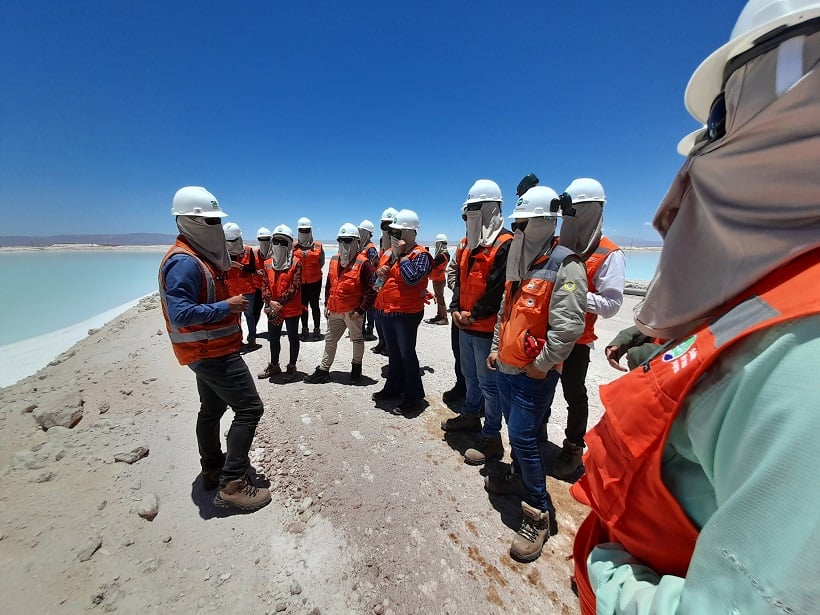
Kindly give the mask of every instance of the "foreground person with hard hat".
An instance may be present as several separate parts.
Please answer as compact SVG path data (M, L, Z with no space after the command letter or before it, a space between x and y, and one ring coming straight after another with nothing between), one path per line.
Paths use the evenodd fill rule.
M322 270L325 264L325 255L322 243L313 238L311 219L302 216L297 222L297 242L294 248L302 265L302 277L301 302L304 307L301 317L302 328L301 339L304 341L321 339L320 316L320 300L322 281ZM308 331L309 317L312 313L314 327L312 335Z
M820 2L752 0L744 7L727 43L707 58L693 74L684 96L689 112L708 128L697 140L654 217L654 224L664 239L662 253L644 302L635 309L635 322L646 336L671 340L653 358L600 390L605 411L600 423L586 435L585 474L571 492L593 510L578 530L574 550L577 582L583 613L732 613L755 614L816 613L820 602L820 492L817 488L817 455L820 426L818 367L820 341Z
M555 244L555 235L561 202L554 190L545 186L533 186L520 197L512 214L514 235L507 259L505 290L487 362L488 368L495 370L499 404L507 423L513 461L513 473L486 477L485 486L489 491L499 493L522 493L522 523L510 546L510 555L517 560L528 562L538 558L547 539L557 533L556 512L545 483L546 473L538 446L541 427L552 400L559 377L560 366L583 331L587 288L585 268L581 259L569 249Z
M388 207L381 213L380 225L381 234L379 248L379 258L391 247L390 226L395 220L398 212L394 207ZM379 318L379 312L377 308L375 319L375 326L379 340L375 346L370 350L374 353L387 356L387 352L381 325ZM378 260L375 267L378 268ZM374 280L375 284L379 280Z
M598 317L611 318L617 314L623 302L626 263L623 251L613 242L603 235L603 211L606 198L603 187L597 180L590 178L579 178L572 181L565 191L572 199L573 215L563 217L558 243L571 249L583 259L587 273L588 290L585 330L564 362L561 374L561 386L567 405L567 421L562 449L551 469L553 475L563 479L574 478L580 470L589 410L588 396L585 383L590 361L590 353L596 339L595 326Z
M379 255L379 251L373 242L372 238L375 231L375 227L371 221L365 219L360 222L358 226L359 236L359 244L362 252L371 264L371 271L374 271L378 265ZM366 312L364 318L362 318L362 328L364 341L373 341L377 339L374 333L376 310L371 303L371 307Z
M391 247L387 249L381 257L377 272L379 291L376 301L389 360L387 378L383 389L373 394L374 401L393 404L390 409L393 414L412 415L422 411L425 405L424 394L416 348L418 328L423 316L427 283L432 266L432 259L427 249L415 242L420 221L414 210L402 209L396 215L395 220L390 226Z
M248 453L264 408L246 364L239 353L243 337L238 319L249 303L242 295L230 295L225 276L231 265L221 220L225 215L214 196L204 188L190 186L179 189L174 196L172 209L180 234L160 265L158 280L163 315L177 361L194 371L201 404L195 426L200 457L202 486L207 490L217 489L213 504L221 507L232 506L249 512L265 506L272 499L269 490L255 487L247 477L249 466ZM220 421L229 405L233 411L234 417L226 439L226 453L221 452Z
M376 294L372 283L373 269L364 252L360 249L358 228L349 222L340 227L337 237L338 245L338 253L332 257L329 265L325 288L325 317L327 321L327 332L324 353L321 363L314 372L305 378L304 382L311 384L327 383L331 381L329 370L335 358L338 341L347 329L353 346L353 354L349 382L354 383L361 381L364 349L364 342L361 322L366 312L373 304Z
M223 225L227 246L231 261L231 268L227 273L227 284L231 294L242 294L248 301L249 305L244 314L248 331L247 344L252 347L256 347L257 326L255 313L255 295L257 288L261 288L262 277L261 272L263 263L252 247L244 245L241 229L237 223L230 222Z
M262 292L265 312L268 318L268 335L271 358L270 362L264 370L258 374L258 378L266 379L282 373L279 363L281 348L281 336L283 323L286 329L289 345L289 361L281 380L288 382L296 378L296 364L300 349L299 324L303 311L301 294L303 286L302 280L303 266L297 251L293 250L293 232L287 225L281 224L273 229L271 241L271 256L264 264L265 277Z
M447 236L444 234L438 234L435 239L433 259L433 268L429 278L432 283L434 295L437 307L437 312L435 316L424 321L429 324L446 325L450 323L447 316L447 307L444 296L445 278L446 268L450 260L450 256L447 247Z

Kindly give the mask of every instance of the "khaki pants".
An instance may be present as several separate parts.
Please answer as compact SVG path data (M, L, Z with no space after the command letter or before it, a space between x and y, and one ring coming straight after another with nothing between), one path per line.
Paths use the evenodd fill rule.
M445 281L432 281L435 299L437 304L437 317L447 317L447 307L445 303L444 293Z
M349 333L353 346L353 355L352 362L358 364L362 363L365 348L362 329L362 318L355 319L351 317L349 313L330 313L327 319L327 333L325 339L324 355L321 364L321 369L329 371L335 358L338 343L346 329Z

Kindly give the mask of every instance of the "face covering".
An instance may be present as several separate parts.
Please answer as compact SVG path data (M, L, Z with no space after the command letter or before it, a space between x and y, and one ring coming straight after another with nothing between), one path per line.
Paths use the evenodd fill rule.
M358 229L359 235L360 246L365 247L370 241L372 236L371 232L365 229L360 228Z
M472 250L480 246L488 247L492 245L501 230L503 226L503 219L501 213L500 203L492 201L483 203L480 210L474 211L466 211L466 232L468 249Z
M643 303L635 309L636 324L647 335L668 339L683 336L711 317L720 306L795 257L820 246L820 209L818 191L820 148L820 33L809 37L789 40L734 72L726 84L726 135L712 143L699 142L690 154L657 211L653 223L665 240L658 266Z
M297 235L297 240L300 247L306 248L310 248L313 246L313 242L312 229L306 231L298 230Z
M602 235L603 213L603 202L581 202L574 206L575 216L564 215L562 222L559 239L559 244L572 250L585 260L598 249Z
M244 251L244 244L241 237L233 241L226 241L228 252L231 256L237 256L241 255Z
M389 220L382 223L381 227L382 235L381 233L380 247L382 251L385 251L391 247L391 239L389 233Z
M200 256L204 257L219 270L226 271L231 268L231 260L227 250L224 230L221 224L208 225L203 217L195 216L186 216L178 215L176 219L177 226L182 236L187 240Z
M352 261L359 251L359 244L357 240L349 243L339 241L338 248L339 260L342 267L347 267Z
M438 256L442 253L447 251L447 243L445 242L436 242L435 247L434 258Z
M392 261L394 262L401 256L410 252L415 245L416 231L406 229L402 229L402 234L400 240L390 236L391 247L392 251ZM398 247L399 241L403 241L407 244L404 253L400 255L398 251Z
M515 231L510 247L507 260L506 279L512 281L520 281L525 275L534 261L540 256L551 251L554 235L557 225L557 217L539 217L537 218L529 218L525 231L519 229Z
M286 270L291 266L293 255L292 242L293 241L286 237L281 236L277 239L285 239L288 241L287 245L273 245L271 249L271 257L274 270L281 271Z
M259 251L260 257L264 260L270 258L271 254L271 247L272 247L270 238L258 238L259 247Z

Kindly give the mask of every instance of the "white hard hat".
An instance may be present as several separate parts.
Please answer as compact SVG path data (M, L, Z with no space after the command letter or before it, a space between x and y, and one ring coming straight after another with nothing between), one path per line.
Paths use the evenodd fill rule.
M382 212L381 217L381 222L390 221L394 221L398 212L394 207L388 207Z
M241 230L237 223L229 222L223 226L226 240L231 241L241 238L242 235Z
M490 201L503 202L501 190L498 184L492 180L484 179L478 179L473 185L469 191L464 205L475 203Z
M310 219L306 217L302 217L298 219L297 224L297 228L301 229L302 228L312 228L312 224Z
M284 224L280 224L273 229L272 237L273 236L279 235L288 237L293 242L293 233L290 227Z
M359 239L359 233L357 227L351 223L344 223L340 228L337 235L337 238L348 237Z
M706 131L707 127L704 125L703 127L689 133L680 140L677 145L677 152L684 156L688 156L695 144Z
M260 227L257 231L257 239L268 239L270 238L272 233L271 232L268 228L264 227Z
M221 210L216 197L203 187L193 186L180 188L174 195L172 207L172 215L211 217L226 217L228 214Z
M703 123L707 121L712 103L721 91L723 85L724 69L731 59L752 48L762 36L777 29L785 29L820 16L820 0L749 0L740 15L732 31L729 41L706 58L694 72L687 86L685 94L685 104L692 117Z
M447 241L447 236L444 234L438 234L435 239L436 242L442 242L446 243L448 240Z
M366 219L359 222L358 228L365 230L371 233L371 236L375 231L375 227L373 223Z
M419 226L419 220L418 216L414 211L407 209L403 209L397 212L394 222L390 224L390 229L403 230L410 230L417 231Z
M554 199L558 199L557 193L550 187L541 185L537 185L529 189L519 198L513 211L509 218L512 219L518 219L538 217L559 217L559 211L551 212L551 206Z
M606 198L603 187L597 180L590 178L577 178L566 188L565 192L570 195L573 204L584 202L597 202L606 203Z

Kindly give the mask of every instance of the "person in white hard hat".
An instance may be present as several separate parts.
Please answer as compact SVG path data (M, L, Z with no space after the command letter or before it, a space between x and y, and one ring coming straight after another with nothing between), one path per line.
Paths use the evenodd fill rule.
M574 478L582 468L583 437L587 430L589 407L587 391L585 383L592 349L596 340L595 325L598 317L611 318L617 314L623 302L626 261L622 250L603 234L603 212L606 198L602 184L593 178L576 178L564 191L572 200L572 215L564 215L558 243L571 249L583 259L586 267L588 287L586 323L584 332L565 361L561 373L561 386L567 405L567 420L564 440L561 451L552 464L551 473L562 479Z
M256 253L260 266L259 265L260 274L255 277L254 309L253 315L257 328L263 307L263 302L261 289L264 281L264 271L262 271L264 263L270 256L271 248L271 231L265 227L260 227L257 231L257 240L258 246Z
M296 365L300 349L299 323L303 312L302 292L303 264L293 247L294 240L292 230L286 224L279 224L273 230L271 240L271 256L264 264L265 277L262 291L265 310L268 317L268 332L271 360L264 370L257 375L258 379L269 379L276 375L282 374L281 379L285 382L290 382L296 377L297 371ZM283 324L286 329L289 345L289 361L283 374L279 363L281 348L281 336Z
M375 231L375 227L371 221L365 219L360 222L358 226L361 250L371 264L371 271L375 272L379 258L379 251L373 242L373 235ZM364 341L375 341L377 338L374 332L376 313L375 307L371 304L362 320L363 337Z
M430 276L437 308L436 316L424 321L429 324L444 325L450 324L447 315L447 307L444 296L444 289L446 281L446 268L450 261L450 257L447 245L447 236L444 234L438 234L435 239L435 243L433 255L433 269Z
M302 279L301 299L304 309L301 316L302 330L301 337L302 341L321 340L320 315L320 299L322 283L322 270L325 264L325 255L322 243L314 239L312 231L312 221L306 217L301 217L297 222L297 241L294 249L302 263ZM314 329L311 335L308 329L308 320L312 313Z
M381 256L377 273L380 288L376 300L383 335L389 359L387 377L383 389L373 394L374 401L390 404L389 409L393 414L411 416L418 414L426 405L416 347L418 327L423 317L428 276L432 268L432 258L426 248L416 243L419 220L418 216L413 210L403 209L396 214L394 222L390 224L391 247Z
M507 423L514 473L489 474L484 482L488 491L498 493L521 493L523 520L511 544L510 555L516 560L528 562L539 558L545 542L557 532L556 510L545 485L545 469L538 442L545 415L549 410L559 376L560 367L584 329L587 286L585 269L580 257L564 246L556 245L555 233L560 212L567 205L550 187L537 185L530 188L520 197L512 214L514 235L507 259L505 290L487 361L488 368L495 370L499 404Z
M577 531L574 549L576 581L584 615L623 613L733 613L756 614L817 613L820 602L820 492L817 488L817 454L820 429L818 362L820 351L820 1L750 0L741 12L729 41L708 57L693 73L684 97L689 112L707 129L695 142L653 219L664 241L655 275L634 315L637 327L647 336L669 340L655 356L601 389L604 417L586 434L585 474L572 488L573 495L593 510Z
M310 385L331 382L330 370L336 355L338 341L347 329L353 346L353 354L349 382L356 383L361 381L364 344L361 322L366 312L373 304L376 294L372 281L373 275L372 265L360 247L359 229L351 223L343 223L337 235L338 253L331 258L326 279L324 301L327 326L324 354L320 365L303 380Z
M261 288L262 282L262 262L253 248L244 244L241 229L237 223L229 222L224 225L225 236L229 254L231 258L231 268L227 273L227 281L229 289L232 294L243 294L250 305L244 313L248 332L247 342L250 347L256 347L257 325L255 314L255 296L256 290Z
M247 477L249 466L248 454L264 409L247 366L239 353L242 337L239 319L249 304L242 294L230 295L224 274L232 267L221 222L225 215L215 197L203 187L189 186L176 191L173 201L172 211L180 234L160 265L158 280L163 315L177 360L194 372L200 399L200 407L196 423L196 434L202 471L201 484L205 490L216 490L214 505L252 511L264 506L271 501L270 490L254 486ZM226 440L226 452L221 451L220 422L229 405L235 414Z
M388 207L381 213L380 224L381 233L380 242L379 258L383 255L386 250L390 249L391 245L390 230L390 225L395 221L398 210L392 207ZM371 350L373 353L387 356L387 351L382 331L381 323L379 319L379 312L377 309L375 319L375 326L379 341ZM375 266L378 268L378 261Z

